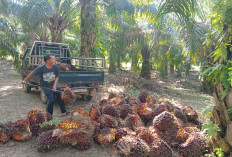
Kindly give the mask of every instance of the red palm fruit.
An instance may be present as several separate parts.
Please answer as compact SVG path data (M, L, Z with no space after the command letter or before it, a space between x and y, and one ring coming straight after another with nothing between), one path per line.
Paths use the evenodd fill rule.
M147 104L143 103L139 106L138 111L138 113L140 117L143 121L145 124L152 120L153 120L154 116L154 112L153 111L150 107L149 108Z
M172 112L173 112L175 108L171 101L170 100L160 99L158 103L162 105L166 106L167 111Z
M125 128L120 128L118 129L117 130L117 134L115 136L116 141L117 141L122 138L122 137L127 135L127 129Z
M124 99L126 104L130 104L129 103L131 99L132 98L128 95L130 94L123 93L123 96L120 98Z
M102 128L108 127L111 128L116 128L118 126L118 122L117 122L116 118L106 114L103 114L99 119L98 121L100 124Z
M94 131L93 136L97 135L100 131L100 123L97 122L92 120L92 122L91 120L93 127L94 125Z
M188 119L187 121L187 116L183 113L184 112L179 109L177 107L174 111L174 115L178 118L184 123L187 123Z
M128 114L132 114L133 112L132 106L128 104L124 104L120 106L119 109L119 114L120 118L125 119L126 118Z
M138 99L134 99L133 98L129 99L129 100L128 104L132 105L136 104L140 104L141 103Z
M104 99L100 100L99 104L100 106L104 106L108 104L108 100L107 99Z
M35 109L37 110L32 110L27 114L27 118L30 124L29 127L30 127L30 131L31 131L33 135L37 136L41 133L45 131L47 131L53 129L54 129L55 125L48 125L44 127L41 127L41 123L42 124L45 122L52 120L52 116L47 112L43 110L39 110Z
M124 157L145 157L149 156L150 149L148 145L141 139L137 137L133 136L125 136L123 137L117 141L116 146L117 154Z
M96 104L92 104L90 109L89 116L92 120L99 120L97 119L101 116L100 107L100 106Z
M29 121L27 120L17 120L16 122L12 123L9 124L9 127L11 132L11 136L14 140L19 141L24 141L30 139L32 136L32 134L29 127Z
M107 105L103 107L102 110L102 114L107 114L113 117L119 117L119 113L117 109L115 109L117 108L111 105Z
M137 114L139 106L140 106L140 102L139 104L133 104L131 105L133 114Z
M179 148L179 153L181 157L198 157L202 156L201 148L197 141L197 140L194 136L190 136L186 141L186 142L180 145Z
M154 98L149 94L148 96L147 94L146 102L149 107L153 108L153 107L155 103L156 102Z
M97 136L97 142L102 145L106 147L108 146L115 141L116 138L115 137L117 133L117 130L113 128L105 128L101 129L99 134Z
M122 122L124 127L127 127L132 130L136 130L136 128L144 126L143 125L142 121L138 114L129 114L123 122Z
M80 114L86 116L84 117L89 117L88 113L84 110L82 109L76 108L72 110L71 113L72 116L75 116Z
M111 92L108 97L108 100L110 100L115 97L119 97L120 96L116 93Z
M155 131L149 128L143 127L138 128L136 129L136 133L137 137L143 140L150 146L155 139L156 138L158 138L158 135L154 132Z
M54 149L60 146L60 139L56 136L53 135L54 130L48 130L50 131L46 131L41 134L38 136L36 142L37 140L37 146L39 151L46 151L46 152Z
M174 123L175 118L174 117L170 112L165 111L163 112L154 118L153 122L153 126L159 129L160 130L164 131L171 127Z
M168 144L161 139L157 138L155 138L151 144L150 149L150 156L153 157L172 157L172 150L168 145Z
M0 124L0 142L4 143L3 144L8 142L11 136L10 131L4 124Z
M186 114L186 115L189 121L193 121L197 120L198 116L197 112L190 106L185 106L180 109Z
M109 100L109 104L115 106L119 106L125 103L124 99L123 99L119 97L115 97Z
M146 103L146 100L148 95L146 91L141 91L143 92L140 92L138 99L139 99L141 103Z
M70 104L73 104L76 100L76 95L69 87L65 87L64 91L62 93L62 97L61 95L62 101L63 99L66 103Z
M57 64L60 71L70 71L71 70L71 66L69 64L65 63L63 63L56 61Z
M165 111L167 111L166 105L156 104L157 105L153 105L155 106L154 109L154 115L156 116Z

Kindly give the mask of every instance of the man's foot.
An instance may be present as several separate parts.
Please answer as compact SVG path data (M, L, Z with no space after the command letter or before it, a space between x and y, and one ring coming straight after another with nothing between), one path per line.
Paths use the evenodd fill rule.
M68 109L66 112L62 113L62 116L67 116L71 113L70 112Z

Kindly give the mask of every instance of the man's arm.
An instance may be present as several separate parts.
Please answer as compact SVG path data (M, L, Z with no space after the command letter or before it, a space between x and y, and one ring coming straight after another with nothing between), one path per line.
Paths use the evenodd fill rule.
M24 85L27 80L31 77L33 76L33 72L34 71L30 72L27 76L21 83Z
M54 93L56 90L56 86L59 79L59 77L56 77L53 85L52 90Z

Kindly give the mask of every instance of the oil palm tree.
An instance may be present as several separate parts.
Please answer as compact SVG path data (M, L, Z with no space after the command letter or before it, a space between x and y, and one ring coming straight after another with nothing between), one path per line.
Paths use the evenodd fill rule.
M26 30L34 30L42 26L46 26L49 30L51 34L51 41L56 42L61 42L62 40L62 36L63 32L75 22L78 18L78 14L80 10L80 5L78 1L72 0L41 0L43 1L29 0L31 1L27 1L17 2L15 5L16 11L11 13L13 13L18 17L19 17L22 23L26 26L27 26Z
M12 56L13 57L15 61L14 63L15 67L19 68L19 61L18 63L19 58L19 54L16 50L17 42L17 33L14 23L12 22L13 20L8 17L10 8L9 10L10 5L9 1L5 0L2 0L0 3L0 57Z

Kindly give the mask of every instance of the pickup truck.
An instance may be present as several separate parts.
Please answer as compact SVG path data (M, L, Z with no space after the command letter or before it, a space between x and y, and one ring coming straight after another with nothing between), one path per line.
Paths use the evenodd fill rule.
M86 58L72 57L70 51L68 44L40 41L35 41L32 46L27 49L25 53L21 57L22 64L21 69L21 74L22 80L32 71L37 67L44 64L43 57L48 54L52 55L59 59L62 63L69 64L75 67L75 71L61 71L60 69L60 74L59 78L58 85L61 89L61 91L66 87L70 87L75 94L81 95L83 100L90 101L96 93L97 89L103 86L104 82L104 58ZM23 88L26 93L30 92L33 87L37 90L40 89L40 96L43 103L47 103L47 99L44 93L40 88L40 78L38 75L32 77L24 84Z

